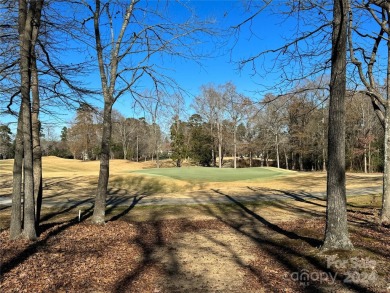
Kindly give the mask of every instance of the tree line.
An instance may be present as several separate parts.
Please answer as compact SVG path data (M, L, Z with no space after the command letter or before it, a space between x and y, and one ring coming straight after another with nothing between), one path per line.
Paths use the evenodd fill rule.
M326 170L328 114L328 92L324 91L306 89L291 95L277 97L268 94L258 103L238 93L232 82L221 86L209 85L202 87L201 94L193 99L193 113L187 118L179 117L166 102L157 114L164 116L168 113L174 115L165 121L170 130L165 133L158 124L156 135L153 124L146 118L126 118L118 111L113 112L113 132L110 150L110 159L126 159L135 161L146 160L155 160L157 151L164 158L170 158L176 162L176 166L180 167L184 161L203 166L219 166L219 139L222 138L221 149L222 166L229 167L271 166L294 170L307 171ZM346 170L362 172L383 172L383 152L384 132L380 122L370 104L370 98L357 92L348 91L347 97L346 122ZM62 129L60 141L48 141L42 129L42 155L55 155L60 157L84 160L98 160L100 152L99 141L102 132L101 111L83 103L77 110L72 123ZM13 145L9 127L5 126L0 127L1 153L8 157L12 156ZM217 119L214 114L213 104L221 107L216 111L221 117L220 133L218 132ZM215 99L222 99L219 105ZM234 159L225 160L226 156Z

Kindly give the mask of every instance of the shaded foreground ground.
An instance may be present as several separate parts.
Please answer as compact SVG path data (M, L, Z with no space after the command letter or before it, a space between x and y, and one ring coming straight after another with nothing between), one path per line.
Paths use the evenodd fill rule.
M9 242L7 229L0 232L1 252L1 277L0 292L390 292L390 229L377 226L380 197L374 195L350 197L348 204L348 216L351 237L356 249L349 253L338 252L321 253L319 249L324 235L324 214L326 202L320 198L301 195L322 187L324 174L312 174L311 183L308 177L298 176L292 181L256 182L241 182L234 185L194 186L191 194L196 194L197 190L228 199L229 204L217 204L142 206L136 204L143 196L160 197L183 195L182 191L168 192L173 182L163 181L134 181L143 192L139 195L126 186L126 181L132 178L114 171L114 175L121 180L111 181L111 194L133 194L135 200L128 206L115 206L107 210L107 225L95 226L88 223L93 206L86 207L79 222L78 213L79 205L44 208L39 239L35 242L18 241ZM95 174L89 173L91 168L71 173L65 166L63 172L52 170L46 178L45 194L60 201L74 197L87 199L93 196L93 182ZM276 189L290 195L290 199L256 202L240 202L240 191L246 189L261 196L264 191L271 192ZM356 175L349 175L355 186L374 186L380 176L368 177ZM9 223L9 208L0 208L1 228L6 229ZM0 183L6 191L10 183L2 178ZM155 182L164 188L153 189ZM213 193L205 192L211 188Z
M0 292L337 292L388 292L390 269L390 230L376 225L376 209L367 207L360 196L349 205L349 220L352 240L356 249L350 253L335 252L326 254L319 251L324 231L324 221L321 210L324 203L316 200L296 203L292 201L274 202L269 205L242 204L231 197L232 205L205 205L186 207L176 207L176 216L169 219L163 216L164 208L147 207L125 213L121 211L111 211L106 226L96 226L89 224L87 215L80 223L77 218L69 219L65 216L61 219L43 225L38 241L30 243L22 240L15 242L8 241L8 231L1 232L2 258ZM283 222L280 217L274 217L273 213L285 209L302 215ZM132 221L133 212L147 214L148 220ZM192 211L198 217L188 217Z

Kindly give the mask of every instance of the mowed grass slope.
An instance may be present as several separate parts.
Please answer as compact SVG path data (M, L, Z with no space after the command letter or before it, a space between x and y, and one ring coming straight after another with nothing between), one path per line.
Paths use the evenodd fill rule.
M255 167L257 168L238 168L240 169L225 168L221 169L208 167L183 167L181 168L170 168L148 169L132 171L132 173L149 175L154 176L160 176L169 177L174 179L192 182L192 181L199 182L227 182L247 180L264 180L275 179L276 177L285 176L296 174L296 172L273 168Z
M236 189L245 190L257 190L261 188L310 192L326 191L326 172L299 172L267 167L257 168L242 168L238 169L228 168L197 167L165 168L155 169L155 162L135 162L124 160L116 159L110 161L110 174L109 187L110 193L119 192L124 194L141 193L169 193L169 196L176 196L172 193L180 192L179 196L188 191L219 189L228 189L232 191ZM43 179L46 186L45 195L49 196L63 194L69 196L93 196L97 185L100 161L85 161L66 159L50 156L52 157L43 157ZM378 186L382 184L382 174L363 174L349 173L347 177L347 188L353 188L371 186ZM0 196L9 196L12 192L12 177L13 159L0 160ZM160 161L165 166L175 166L171 160Z
M63 173L69 176L69 173L86 174L94 174L98 175L99 170L100 162L99 160L95 161L84 161L69 159L65 159L57 157L51 156L46 156L48 157L43 157L42 161L44 176L56 175L57 176ZM147 162L148 163L141 162L139 163L126 160L110 160L110 169L111 173L116 173L127 172L130 170L135 170L144 168L153 165ZM5 160L0 160L0 173L11 173L13 169L13 159L9 159Z

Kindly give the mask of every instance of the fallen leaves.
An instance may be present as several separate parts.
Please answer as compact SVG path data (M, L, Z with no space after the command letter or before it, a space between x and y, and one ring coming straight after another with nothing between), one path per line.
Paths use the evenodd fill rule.
M293 279L293 272L302 273L305 269L315 276L330 272L345 277L345 271L327 268L325 256L318 254L318 248L311 246L310 238L314 244L323 238L324 222L322 218L306 220L298 220L266 225L249 217L242 217L242 223L230 219L226 214L226 219L193 220L182 218L149 222L131 223L123 221L108 222L105 226L67 222L45 226L45 230L35 242L8 240L8 231L0 232L1 250L1 279L0 292L169 292L173 290L194 292L198 291L261 292L302 292L311 288L341 291L347 288L342 278L337 279L337 283L313 281L308 285ZM378 282L358 287L380 293L388 281L390 273L389 229L367 224L374 219L369 213L355 213L351 236L356 248L353 256L368 256L376 262L378 274ZM169 283L176 278L182 278L177 287ZM207 278L207 274L212 274L217 277Z

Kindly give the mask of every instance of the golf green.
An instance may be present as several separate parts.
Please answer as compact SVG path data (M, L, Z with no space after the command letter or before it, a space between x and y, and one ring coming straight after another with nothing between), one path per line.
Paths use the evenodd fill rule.
M295 172L282 169L261 167L251 168L241 168L237 169L229 168L221 168L223 169L208 167L183 167L181 168L158 168L133 171L131 173L136 173L155 176L163 176L186 181L222 182L239 181L245 180L262 179L270 179L275 177L288 175Z

